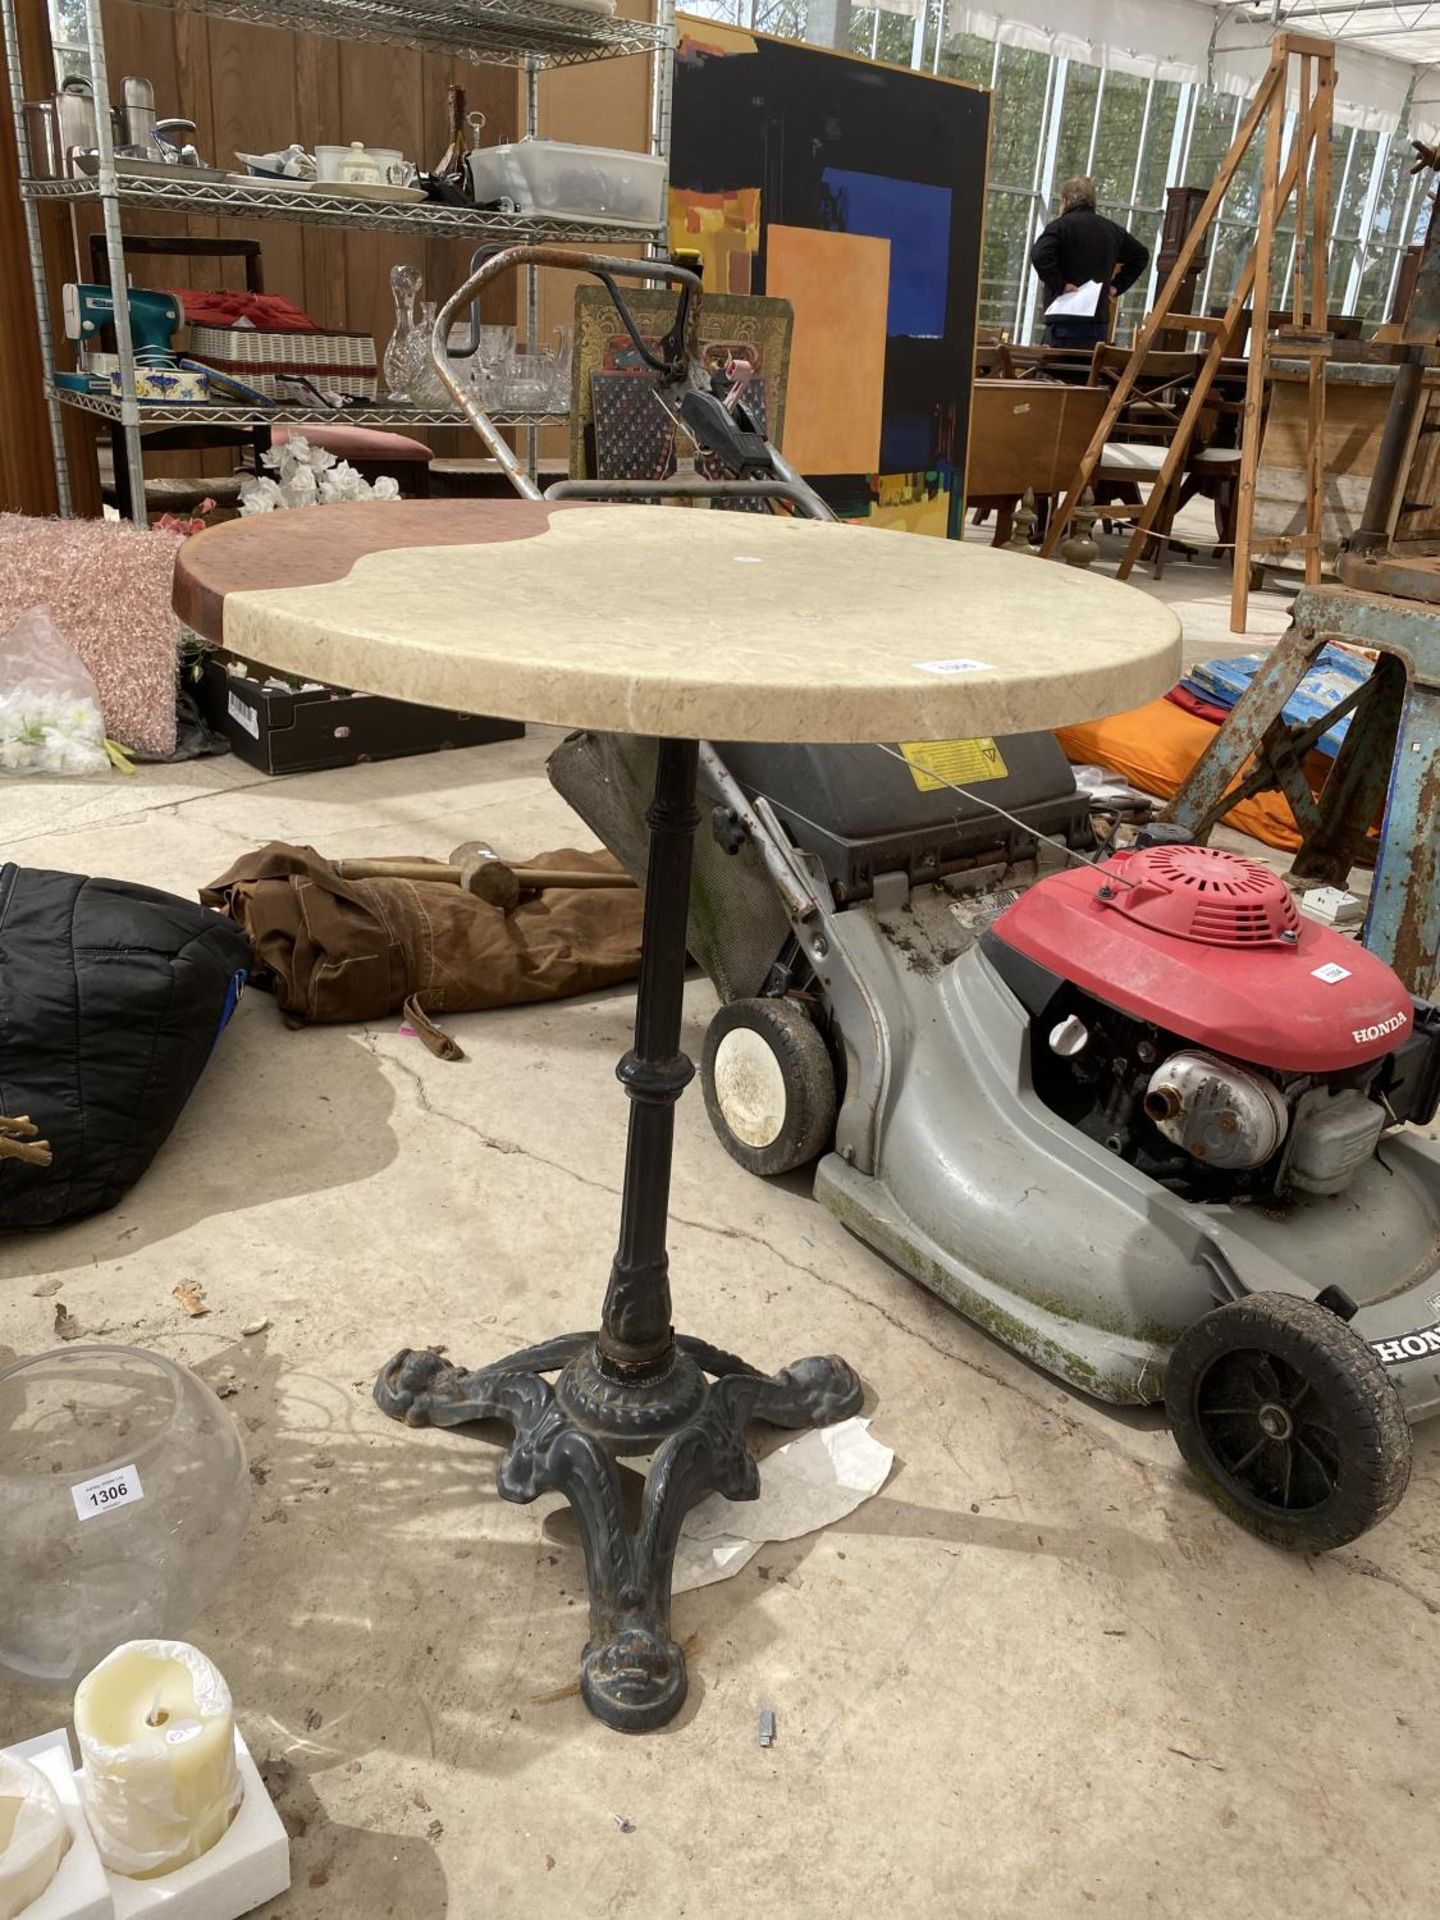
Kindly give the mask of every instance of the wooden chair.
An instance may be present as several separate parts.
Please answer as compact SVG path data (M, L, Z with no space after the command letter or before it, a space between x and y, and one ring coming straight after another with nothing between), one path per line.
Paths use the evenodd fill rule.
M1119 504L1137 512L1142 502L1141 489L1155 485L1179 426L1189 392L1199 374L1204 355L1198 352L1153 350L1145 355L1129 398L1102 453L1091 483L1098 508ZM1159 511L1147 551L1157 578L1162 576L1173 522L1179 508L1185 471L1181 466ZM1102 342L1093 349L1091 382L1111 394L1134 358L1129 349Z
M1012 344L1008 350L1014 377L1045 380L1081 386L1090 384L1090 372L1093 349L1087 346L1080 347L1018 346Z
M991 342L977 342L974 360L974 378L990 377L1006 379L1012 379L1017 377L1009 344L1002 340Z
M1249 362L1243 357L1227 357L1221 361L1208 396L1182 477L1177 513L1196 496L1212 500L1216 524L1217 550L1227 556L1233 552L1236 530L1243 419Z

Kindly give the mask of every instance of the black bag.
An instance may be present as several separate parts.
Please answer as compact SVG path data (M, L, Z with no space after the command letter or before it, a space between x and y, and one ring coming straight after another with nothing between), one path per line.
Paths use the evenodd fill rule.
M250 961L249 940L233 922L180 898L125 882L5 865L0 868L0 1117L28 1116L53 1155L48 1167L0 1154L0 1228L40 1227L73 1220L114 1205L144 1171L170 1133L239 997Z

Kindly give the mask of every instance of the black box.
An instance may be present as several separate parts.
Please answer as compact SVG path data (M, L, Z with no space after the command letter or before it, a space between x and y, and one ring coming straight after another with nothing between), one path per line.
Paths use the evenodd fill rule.
M210 729L228 738L237 756L270 774L297 773L524 737L523 723L437 709L388 698L323 687L300 690L227 671L228 655L212 654L205 659L195 698Z

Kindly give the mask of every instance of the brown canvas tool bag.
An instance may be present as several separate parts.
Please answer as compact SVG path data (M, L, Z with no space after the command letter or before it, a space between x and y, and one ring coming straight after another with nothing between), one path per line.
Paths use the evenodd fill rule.
M226 913L245 929L254 948L253 982L272 993L290 1025L374 1020L402 1008L433 1051L457 1059L462 1051L429 1017L588 993L636 977L640 967L642 894L634 888L552 889L526 894L509 913L476 898L457 884L399 879L345 879L313 848L274 842L243 857L199 894L203 903ZM523 866L570 871L619 872L609 853L561 849L524 861Z

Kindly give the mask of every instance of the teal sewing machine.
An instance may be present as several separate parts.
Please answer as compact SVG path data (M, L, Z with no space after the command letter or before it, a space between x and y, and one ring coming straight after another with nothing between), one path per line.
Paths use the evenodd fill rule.
M110 286L90 283L67 283L63 289L64 330L76 352L77 372L56 374L56 384L72 391L111 394L111 355L96 363L96 351L103 331L114 324L115 298ZM127 297L131 333L138 373L175 370L173 340L184 319L182 307L173 294L145 288L128 288Z

